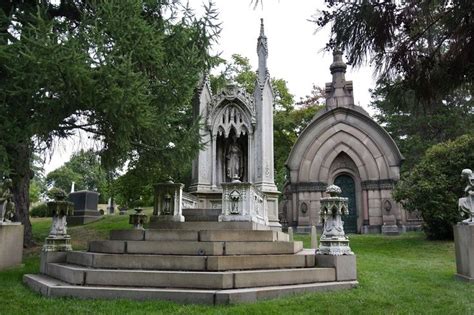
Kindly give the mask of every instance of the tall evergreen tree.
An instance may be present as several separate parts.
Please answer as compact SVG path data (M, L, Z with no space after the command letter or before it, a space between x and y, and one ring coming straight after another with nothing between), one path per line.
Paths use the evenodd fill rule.
M152 163L166 170L176 167L178 158L191 158L200 147L197 124L187 119L193 90L200 74L211 66L214 60L208 53L209 48L219 31L215 10L209 5L203 18L198 18L179 1L125 0L97 1L88 0L34 1L15 0L2 2L0 10L0 169L3 175L12 178L17 215L25 226L25 246L33 244L28 213L29 203L28 190L32 173L30 161L34 152L51 146L53 139L68 137L79 129L86 131L103 146L100 152L104 165L108 168L119 166L128 160L133 168ZM177 122L182 126L184 120L186 127L177 128Z

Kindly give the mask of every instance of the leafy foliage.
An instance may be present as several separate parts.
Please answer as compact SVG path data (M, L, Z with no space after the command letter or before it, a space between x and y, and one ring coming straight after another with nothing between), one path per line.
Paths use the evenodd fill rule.
M219 31L219 26L215 24L216 11L209 5L203 18L198 18L179 1L126 0L100 1L65 1L5 1L0 8L0 172L13 178L13 190L18 213L25 227L25 244L32 241L28 212L29 203L28 190L32 175L30 163L34 152L51 145L54 139L68 137L79 129L88 132L91 139L101 144L101 161L108 170L130 161L130 168L155 167L167 172L190 160L200 146L197 123L190 121L190 101L199 75L214 64L214 58L208 54L209 48Z
M91 150L87 151L81 150L81 151L74 153L69 161L59 168L49 173L46 178L47 185L60 188L65 191L69 191L73 181L75 184L75 190L83 190L96 191L101 194L101 203L105 202L108 198L108 192L107 173L101 166L100 158L97 153Z
M48 207L46 203L39 203L31 208L30 211L30 216L33 217L47 217L48 215Z
M473 133L459 137L455 140L435 145L428 150L425 155L406 177L399 182L394 191L394 198L402 204L406 210L411 211L417 210L421 212L424 231L429 239L453 239L452 225L460 221L460 214L457 208L457 199L464 195L464 188L466 184L460 176L462 169L471 167L474 160L474 137Z
M433 101L472 81L474 74L474 55L473 20L474 2L441 0L437 1L352 1L348 2L328 1L328 8L313 20L320 26L331 25L331 38L328 44L328 48L339 47L346 51L351 64L359 65L367 61L375 65L376 69L383 79L393 78L401 74L407 87L411 87L417 99L423 101L422 106L430 107Z
M438 143L453 139L462 135L468 130L474 130L474 102L471 96L471 89L465 88L456 90L442 98L431 111L425 111L423 107L419 107L413 90L405 88L403 82L399 80L393 82L389 81L380 81L372 96L372 105L377 111L375 118L391 135L397 143L401 151L407 157L402 166L404 171L409 171L420 159L428 148Z

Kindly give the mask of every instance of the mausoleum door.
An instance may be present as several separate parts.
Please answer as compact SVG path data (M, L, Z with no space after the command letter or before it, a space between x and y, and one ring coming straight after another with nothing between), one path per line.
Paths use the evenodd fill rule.
M344 174L345 175L340 175L335 178L334 184L340 187L342 191L341 196L349 198L348 202L349 212L348 216L343 217L344 221L344 229L345 233L357 233L357 211L356 202L355 183L352 177Z

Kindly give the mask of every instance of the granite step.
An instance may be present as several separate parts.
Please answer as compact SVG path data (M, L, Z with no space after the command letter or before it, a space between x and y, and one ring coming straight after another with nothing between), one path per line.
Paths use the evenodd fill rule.
M158 241L133 241L107 240L105 241L93 241L89 242L88 252L102 253L123 254L127 253L132 254L151 254L174 255L222 256L223 255L253 255L276 254L293 254L303 250L303 243L298 241L296 242L283 242L279 241L271 242L224 242L220 241L212 242L160 240Z
M170 241L204 241L208 242L215 241L228 241L257 242L289 241L289 235L283 232L268 230L235 230L231 229L227 230L201 230L197 229L193 230L156 229L143 230L112 230L110 234L110 240L123 240L138 241L142 240L151 241L163 240Z
M242 255L220 256L201 256L179 255L161 255L139 254L112 254L72 251L67 253L66 263L95 268L118 269L172 270L207 271L243 270L262 269L285 268L306 268L315 266L315 259L314 250L303 250L295 254L263 255Z
M160 221L156 220L156 218L152 216L150 219L150 222L148 226L151 229L167 229L190 230L269 230L270 227L260 224L253 222L174 222Z
M164 300L182 303L205 304L226 304L249 303L291 295L312 292L346 289L357 287L358 281L323 282L289 285L258 287L239 289L210 290L200 289L193 289L126 287L100 286L83 286L71 285L67 283L45 275L39 275L27 274L23 276L23 282L35 291L40 293L44 296L51 297L72 297L84 299L119 299L142 300Z
M94 285L117 286L165 287L174 288L213 289L223 289L255 287L278 285L301 284L306 283L336 281L335 269L331 268L274 269L275 270L211 272L137 270L93 269L73 265L57 263L50 263L47 267L46 274L52 277L74 285Z
M183 209L182 213L185 218L186 223L187 222L218 222L219 216L222 212L222 209L212 209L191 208L187 209Z

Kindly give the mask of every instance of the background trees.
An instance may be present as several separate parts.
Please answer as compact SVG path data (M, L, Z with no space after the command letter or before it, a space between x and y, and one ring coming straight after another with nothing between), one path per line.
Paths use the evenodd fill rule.
M423 228L429 239L453 239L452 225L460 221L461 217L457 207L458 199L464 195L464 189L467 183L461 177L461 171L474 162L474 135L465 135L453 140L438 144L430 148L416 166L404 177L396 188L394 194L395 199L403 204L404 208L410 211L419 210L423 219Z
M97 153L92 150L86 151L82 150L73 154L70 160L57 169L47 174L46 179L47 185L56 187L68 192L70 191L72 182L75 182L75 190L85 190L96 191L100 193L100 203L106 203L109 196L107 178L107 173L101 166L100 158Z
M474 3L470 1L442 1L409 1L405 2L383 1L365 1L341 3L329 0L328 9L314 19L319 27L331 25L331 36L327 48L341 47L345 52L350 62L355 66L368 62L375 66L378 81L373 93L372 105L377 111L376 119L383 125L396 141L407 160L402 169L401 181L396 190L397 199L402 202L407 210L420 210L424 221L424 229L429 238L452 238L452 225L458 217L456 200L463 194L459 176L463 168L472 167L472 156L466 146L474 130L474 110L472 96L472 87L474 75ZM470 135L453 140L464 134Z
M181 158L180 164L189 160L200 147L196 124L188 119L189 104L199 75L213 64L213 59L207 52L219 29L215 22L215 10L209 6L203 18L198 18L178 1L117 0L111 1L18 1L2 1L0 17L0 168L2 175L12 177L13 191L18 215L25 227L25 245L32 244L31 229L28 216L30 180L32 176L31 161L33 153L50 146L55 137L69 137L77 128L87 131L92 139L102 144L100 152L102 164L111 169L129 160L131 169L153 164L165 171L172 171L178 163L166 163Z

